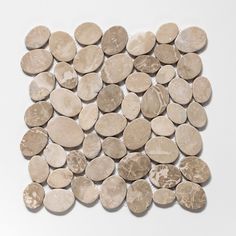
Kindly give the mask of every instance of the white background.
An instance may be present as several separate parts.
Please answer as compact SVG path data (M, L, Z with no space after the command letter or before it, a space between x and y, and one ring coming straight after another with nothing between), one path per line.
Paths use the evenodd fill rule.
M236 235L235 225L236 221L236 146L235 133L236 115L235 110L236 92L236 9L234 0L215 1L199 0L175 0L171 1L167 0L109 0L105 1L77 0L52 1L46 0L5 0L1 0L0 5L0 106L1 110L0 123L0 143L1 147L0 158L0 236L76 235L91 236L95 235L112 236L131 234L136 236L143 235L169 235L173 234L177 236L216 235ZM20 140L26 129L23 119L25 109L31 104L28 93L28 88L31 78L24 75L19 66L20 59L25 52L24 43L24 38L27 32L34 26L40 24L47 25L52 31L63 30L73 34L75 28L81 23L86 21L94 21L104 30L113 25L123 25L130 34L143 30L151 30L155 32L162 23L169 22L176 22L182 29L191 25L197 25L206 30L209 40L208 47L201 55L204 67L203 74L208 77L211 82L213 90L213 96L211 102L206 108L209 120L207 128L202 132L204 147L201 157L209 164L212 174L212 178L209 184L204 188L207 194L208 202L206 209L199 213L192 213L184 210L176 203L173 207L166 209L158 208L154 204L144 217L136 217L130 213L126 206L115 212L109 212L104 210L99 203L90 208L77 204L69 214L62 216L57 216L50 214L44 209L36 213L29 212L25 207L22 200L22 190L30 181L27 170L27 162L21 155L19 148Z

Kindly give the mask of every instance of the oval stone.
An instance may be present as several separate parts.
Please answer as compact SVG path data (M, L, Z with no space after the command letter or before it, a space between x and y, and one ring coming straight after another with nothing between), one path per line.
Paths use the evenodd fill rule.
M161 84L165 84L170 82L176 75L175 68L171 65L164 65L166 66L162 66L156 75L156 79L155 77L157 83Z
M101 141L99 137L96 133L89 133L85 138L83 142L83 152L85 156L89 159L93 159L93 158L97 157L100 152L101 148Z
M159 116L155 118L151 121L151 126L152 130L156 135L163 136L171 136L175 131L175 127L173 123L170 119L165 116Z
M182 124L186 121L187 117L187 115L186 111L183 106L180 105L176 103L169 103L167 107L167 114L170 119L176 124Z
M179 32L178 26L174 23L166 23L162 25L161 25L157 31L156 34L156 39L158 43L163 44L167 44L173 42L177 36Z
M124 98L121 105L121 110L123 115L129 120L133 120L139 115L140 111L140 101L138 96L134 93L128 93Z
M87 165L87 161L83 153L78 150L71 150L67 156L67 165L70 170L74 173L76 174L80 174L83 173ZM73 173L72 176L73 178Z
M175 201L175 192L172 190L165 188L161 188L154 192L153 196L153 200L157 205L162 206L167 206L171 204Z

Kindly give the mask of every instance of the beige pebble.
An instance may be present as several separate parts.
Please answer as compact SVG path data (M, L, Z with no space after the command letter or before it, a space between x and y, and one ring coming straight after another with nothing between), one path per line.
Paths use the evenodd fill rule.
M143 118L137 118L129 123L125 129L123 134L124 142L125 146L129 149L132 150L136 150L144 146L146 142L147 142L151 135L151 127L150 122Z
M166 23L162 25L161 25L157 31L156 34L156 39L158 43L163 44L167 44L173 42L177 36L179 32L178 26L174 23Z
M39 156L33 156L29 162L28 166L28 170L31 178L33 182L42 183L46 181L49 174L49 167L46 161L43 157Z
M206 204L206 200L207 201L205 193L202 187L199 185L198 184L187 181L179 184L176 188L176 192L175 192L178 203L183 207L189 210L198 210L204 208Z
M104 82L109 83L117 83L122 81L132 72L133 68L133 61L127 54L121 53L116 55L115 55L108 58L104 63L103 67L101 71L101 77Z
M187 155L197 155L202 149L202 139L200 134L199 131L192 126L188 124L182 124L176 128L175 137L176 142L181 151Z
M169 103L167 107L167 114L170 120L171 120L176 124L182 124L186 121L187 117L187 115L186 111L183 106L180 105L176 103Z
M54 143L49 143L46 147L43 152L43 156L44 156L47 162L51 167L56 168L62 167L65 164L66 160L66 153L64 149L59 145Z
M155 47L154 52L155 57L161 62L165 64L174 64L178 62L181 56L180 53L177 48L171 45L167 44L160 44Z
M192 182L199 183L203 183L209 180L211 173L210 175L210 170L207 164L202 160L197 157L193 156L189 156L181 160L179 167L179 168L181 172L185 178Z
M163 86L159 84L150 87L145 93L142 98L141 103L141 111L144 116L148 118L153 118L159 115L163 112L165 111L166 107L169 102L169 95L167 89ZM153 102L154 100L155 102L155 103Z
M182 105L186 105L187 104L191 101L192 97L192 89L189 83L184 80L185 79L179 78L175 78L169 83L168 88L168 90L171 97L173 101Z
M152 192L151 188L149 184L146 180L141 179L134 182L129 186L127 191L127 195L126 199L129 210L133 212L135 214L140 214L144 213L148 209L152 202Z
M103 62L104 58L104 56L103 52L101 48L95 45L91 45L83 48L78 52L73 61L73 65L76 71L83 74L92 72L96 70L100 67Z
M196 102L203 103L208 102L210 98L212 93L212 90L210 82L206 77L200 76L193 81L192 87L193 91L193 96L196 101Z
M104 53L111 56L112 55L122 52L126 46L128 39L128 35L125 29L121 26L114 26L110 28L104 33L101 43L101 46Z
M183 52L187 53L194 52L198 51L202 49L206 46L207 42L207 36L205 32L200 28L195 26L191 27L189 27L181 31L177 37L175 41L175 44L178 49Z
M134 93L128 93L124 98L121 105L122 114L129 120L133 120L134 119L139 115L140 111L140 101L138 96Z
M75 42L71 36L68 33L60 31L59 31L52 33L49 40L49 48L53 56L59 61L69 62L70 61L75 57L77 50Z
M187 109L187 114L188 120L190 123L192 125L197 128L203 128L207 123L207 115L205 110L203 106L198 103L194 101L190 103Z
M72 180L71 185L72 191L77 199L81 202L85 204L91 204L96 201L99 195L99 191L91 180L84 176L80 176L76 177Z
M50 52L44 49L36 49L28 52L22 57L21 62L21 67L23 71L27 74L31 75L35 75L45 71L49 69L51 66L53 62L53 58Z
M144 154L137 152L136 152L129 153L129 154L120 160L118 167L118 172L120 176L126 180L131 181L137 180L147 175L151 168L151 162L148 156Z
M89 133L85 138L83 142L83 152L85 156L89 159L93 159L93 158L97 157L100 152L101 148L101 141L99 137L96 133Z
M161 188L154 192L153 196L153 200L157 205L162 206L167 206L171 204L175 201L175 195L174 191L171 190L166 188Z
M71 91L67 89L62 88L58 88L51 92L50 97L50 101L54 109L59 113L65 116L69 117L73 117L77 115L78 115L82 108L82 104L79 98Z
M145 151L148 156L154 161L160 163L172 163L177 159L179 155L179 151L175 142L168 138L164 137L153 137L146 143L145 147Z
M86 168L85 173L88 178L94 181L101 181L105 179L113 173L115 167L115 163L114 162L111 158L104 155L105 156L98 157L89 162Z
M140 55L134 59L134 66L137 70L141 72L148 73L152 74L157 72L161 67L161 65L158 59L152 56L148 55Z
M76 174L80 174L84 172L87 165L87 163L86 159L84 155L81 151L77 150L71 150L67 156L67 165L70 170L74 173ZM73 175L72 176L73 178Z
M107 86L106 86L103 88L102 88L97 97L97 105L100 110L104 112L111 112L117 109L120 105L124 97L123 92L119 86L115 84L111 84Z
M173 165L169 164L161 164L154 166L151 170L149 174L149 178L153 185L154 185L159 188L172 188L176 186L177 184L181 182L182 178L182 177L181 173L178 168Z
M148 31L147 32L143 32L137 33L130 37L127 44L126 48L129 53L134 56L138 56L144 54L145 54L151 51L155 45L156 39L155 40L155 36L152 32Z
M156 75L156 77L155 78L157 83L161 84L165 84L170 82L176 75L176 73L174 67L171 65L164 65L166 66L162 66Z
M44 129L40 127L34 127L26 132L23 137L20 144L20 148L22 153L25 157L31 157L38 154L39 153L44 149L48 142L48 135L45 129Z
M31 81L29 88L29 92L30 96L33 101L40 101L45 99L48 97L55 87L55 78L53 74L49 72L43 72L39 74Z
M60 168L52 171L49 175L47 180L47 184L52 188L63 188L69 185L70 184L73 177L73 174L69 169L65 168Z
M90 73L81 77L78 85L78 89L77 93L80 98L85 101L90 101L96 97L98 93L102 88L103 84L102 80L99 74L97 73Z
M56 78L59 84L63 87L67 89L72 89L76 88L76 87L78 83L78 76L76 72L73 67L69 64L65 62L60 62L55 65L54 72Z
M89 104L85 106L84 106L79 115L79 123L82 129L84 130L88 130L92 128L95 124L98 118L99 113L98 108L96 104Z
M151 78L148 74L141 72L135 72L131 74L127 77L127 78L125 82L126 88L130 91L136 93L140 93L146 91L152 84Z
M75 38L80 44L85 45L90 45L94 44L98 42L102 36L102 31L100 27L96 24L91 22L86 22L81 24L75 29L74 36Z
M180 77L186 80L190 80L194 78L200 74L202 70L202 63L201 59L198 54L193 53L189 53L184 55L183 55L180 59L177 65L177 72Z
M156 135L165 136L171 136L175 131L175 127L173 123L168 117L164 116L159 116L155 118L151 121L151 127L153 131Z
M121 177L117 176L111 176L104 180L101 186L100 196L100 200L103 207L107 209L115 209L119 207L125 199L127 190L126 185L126 183Z
M102 143L102 149L105 154L110 157L114 159L120 159L125 156L127 152L126 148L124 144L120 139L113 137L106 137Z
M114 136L120 133L125 129L127 122L126 118L122 115L117 113L108 113L100 117L95 125L95 129L97 133L105 137L112 136Z
M28 185L27 186L24 190L23 195L23 199L26 207L32 210L39 208L42 205L45 194L43 187L40 184L36 183L32 183Z
M84 138L84 134L81 128L76 122L76 121L70 118L65 117L61 116L59 116L52 118L48 123L47 128L49 136L52 140L54 142L64 147L75 147L81 144Z
M54 189L46 193L43 203L47 210L54 213L64 213L70 209L73 205L75 200L74 194L69 190L61 189Z
M50 118L52 117L53 113L53 109L52 105L49 102L41 101L30 106L25 112L24 119L26 124L30 127L42 126L47 123Z

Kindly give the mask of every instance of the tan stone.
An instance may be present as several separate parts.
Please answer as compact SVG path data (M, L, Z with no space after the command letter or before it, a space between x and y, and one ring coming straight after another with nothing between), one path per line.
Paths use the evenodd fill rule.
M96 133L89 133L85 138L83 142L83 152L85 156L89 159L93 159L93 158L97 157L100 152L101 148L101 141L99 137Z
M160 84L165 84L170 82L176 75L176 73L174 67L171 65L164 65L166 66L162 66L156 75L156 82Z
M71 150L67 156L67 165L70 170L74 173L76 174L80 174L84 172L87 165L87 163L86 159L84 155L81 151L77 150Z
M163 44L167 44L173 42L177 36L179 32L178 26L174 23L166 23L162 25L161 25L157 31L156 34L156 39L158 43Z
M186 121L187 117L187 114L185 108L180 105L176 103L170 103L169 105L168 103L167 110L167 114L170 120L171 120L176 124L182 124Z
M134 119L139 115L140 111L140 101L138 96L134 93L128 93L124 98L121 105L122 114L129 120L133 120Z
M154 133L161 136L171 136L175 131L175 127L173 123L170 119L165 116L159 116L155 118L151 121L151 127Z
M175 195L174 191L171 190L166 188L161 188L154 192L153 196L153 200L157 205L162 206L167 206L171 204L175 201Z

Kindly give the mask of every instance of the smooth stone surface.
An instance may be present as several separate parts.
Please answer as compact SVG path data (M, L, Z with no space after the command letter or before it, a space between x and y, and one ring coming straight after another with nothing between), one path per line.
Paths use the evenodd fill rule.
M151 127L150 122L143 118L137 118L128 124L124 131L123 135L124 143L127 148L131 150L136 150L144 146L146 142L147 142L151 135Z
M163 136L171 136L175 131L175 127L173 123L170 119L165 116L159 116L155 118L151 121L151 126L152 130L156 135Z
M118 167L118 172L120 176L126 180L131 181L137 180L147 175L151 168L151 162L148 156L144 154L137 152L129 153L129 154L120 160Z
M103 81L110 84L111 83L117 83L122 81L132 72L133 68L133 61L129 55L122 53L119 54L115 55L108 58L104 63L103 67L101 71L101 77Z
M52 140L54 142L64 147L75 147L81 144L84 138L84 134L81 128L76 122L76 121L70 118L65 117L61 116L59 116L52 118L48 123L47 128L49 136Z
M90 162L88 164L85 171L85 175L90 179L94 181L101 181L105 179L113 173L115 167L115 163L114 162L111 158L104 155L105 156L98 157L94 159Z
M122 115L117 113L107 113L99 118L95 126L95 129L97 133L105 137L112 136L114 136L120 133L125 129L127 122L126 118Z
M28 52L22 57L21 62L21 67L23 71L27 74L31 75L35 75L45 71L49 69L51 66L53 62L53 58L50 52L44 49L36 49Z
M141 179L134 182L129 186L127 191L127 195L126 199L129 210L133 212L135 214L141 214L145 212L151 204L152 202L152 192L151 188L149 184L146 180Z
M25 112L24 118L25 122L29 127L33 127L42 126L47 123L50 118L52 117L53 113L53 109L52 105L49 102L41 101L30 106Z
M121 105L121 109L122 113L128 120L132 120L136 118L139 115L140 111L140 101L138 96L134 93L128 93L124 98Z
M170 82L176 75L176 73L174 67L171 65L164 65L166 66L162 66L156 75L156 77L155 78L157 83L162 84L166 84Z
M173 42L177 36L179 32L178 26L174 23L166 23L162 25L161 25L157 31L156 34L156 39L158 43L163 44L167 44Z
M186 119L187 119L187 115L186 111L183 106L180 105L176 103L170 103L169 105L168 103L167 110L167 114L170 120L171 120L176 124L181 124L185 123Z
M86 159L84 155L81 151L77 150L71 150L67 156L67 165L70 170L75 174L80 174L84 172L87 165L87 163ZM72 176L73 178L73 173Z
M169 189L165 188L161 188L161 189L156 190L153 195L153 200L157 205L162 206L166 206L172 204L175 200L175 192Z
M200 134L198 130L192 126L188 124L182 124L176 128L175 137L176 142L181 151L187 155L197 155L202 149L202 139Z
M104 55L102 50L100 47L93 45L89 45L91 46L87 46L79 50L73 61L73 65L75 70L78 72L83 74L92 72L96 70L100 67L103 62L104 58Z
M38 154L39 153L44 149L48 142L48 136L47 131L40 127L34 127L26 132L23 137L20 144L20 148L23 155L23 156L27 157L31 157Z
M53 90L50 95L50 101L54 109L59 113L64 116L71 117L78 115L82 108L82 104L79 98L71 91L67 89L62 88L58 88L54 90Z
M126 46L126 45L128 41L128 35L125 29L121 26L113 26L107 30L104 34L101 42L101 46L104 53L110 56L122 52Z
M89 159L93 159L93 158L97 157L100 152L101 148L101 141L99 137L96 133L89 133L85 138L83 142L83 147L82 145L84 155Z
M119 207L125 199L127 190L126 185L126 183L121 177L117 176L111 176L104 180L101 186L100 195L100 200L103 207L107 209L115 209Z

